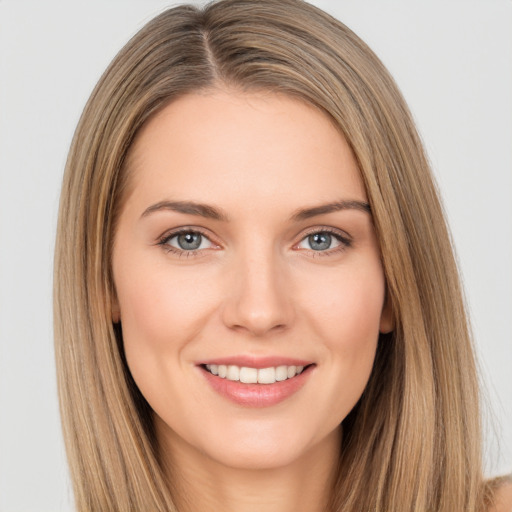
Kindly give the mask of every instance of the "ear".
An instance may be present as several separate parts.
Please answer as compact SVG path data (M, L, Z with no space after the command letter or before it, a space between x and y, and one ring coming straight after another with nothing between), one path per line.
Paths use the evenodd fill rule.
M389 333L393 331L395 326L394 313L392 306L391 301L387 292L386 293L384 303L381 314L379 329L380 334L385 334Z

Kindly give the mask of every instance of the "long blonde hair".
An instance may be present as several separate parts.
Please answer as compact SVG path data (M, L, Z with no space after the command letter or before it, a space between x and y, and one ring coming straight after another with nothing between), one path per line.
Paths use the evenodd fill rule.
M475 512L483 509L487 491L482 476L478 385L468 324L448 230L428 164L409 111L391 76L373 53L350 29L320 10L300 0L224 0L199 9L188 5L169 9L148 23L120 52L101 78L86 106L72 142L62 188L55 262L55 338L61 413L77 508L81 511L173 511L172 489L162 474L151 418L151 411L132 380L124 360L121 328L112 322L111 305L115 293L111 270L111 247L127 180L123 164L136 133L152 114L180 95L222 84L245 91L264 90L279 92L315 105L329 116L347 139L357 159L366 188L381 249L389 296L395 316L395 332L381 337L372 375L362 398L343 423L343 439L338 478L331 502L332 511L398 511Z

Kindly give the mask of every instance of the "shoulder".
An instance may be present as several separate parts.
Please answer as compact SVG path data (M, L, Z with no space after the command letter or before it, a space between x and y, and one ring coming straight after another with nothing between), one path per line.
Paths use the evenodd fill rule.
M512 477L508 477L510 478L503 479L499 486L495 490L494 506L488 512L512 512Z

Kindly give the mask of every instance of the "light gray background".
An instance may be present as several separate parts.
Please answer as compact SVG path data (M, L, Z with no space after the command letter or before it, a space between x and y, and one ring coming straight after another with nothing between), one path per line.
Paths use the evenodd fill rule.
M78 1L0 0L0 489L0 512L70 511L72 504L58 416L52 342L51 311L52 255L60 181L71 136L86 99L107 63L137 29L171 3L159 0L98 0ZM313 2L338 17L370 44L394 75L412 109L429 154L443 194L459 256L473 322L477 347L496 427L487 434L487 471L489 475L512 471L512 16L512 0L429 0L320 0Z

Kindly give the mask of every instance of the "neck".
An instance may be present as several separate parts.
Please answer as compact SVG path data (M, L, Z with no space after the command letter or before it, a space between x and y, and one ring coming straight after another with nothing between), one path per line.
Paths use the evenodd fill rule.
M226 512L258 512L262 510L269 512L323 512L327 510L337 472L340 444L340 433L336 430L327 438L292 462L281 467L251 469L228 467L208 457L185 442L172 435L160 440L164 464L167 476L173 490L173 496L179 512L194 512L198 510L222 510Z

